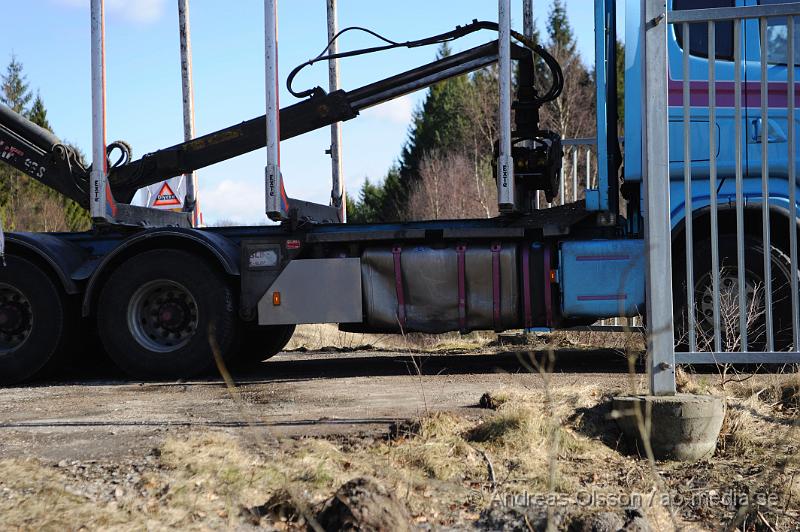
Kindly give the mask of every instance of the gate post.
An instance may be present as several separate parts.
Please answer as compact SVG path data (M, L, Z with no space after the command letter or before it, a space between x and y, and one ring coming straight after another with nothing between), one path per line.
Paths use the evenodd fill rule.
M671 254L670 204L668 145L667 40L666 6L664 0L642 0L644 4L644 16L645 46L644 55L645 81L643 118L644 146L643 152L645 237L647 256L646 295L647 319L647 354L651 394L656 396L676 394Z
M671 252L670 188L669 177L667 32L669 28L665 0L640 0L641 17L639 26L644 33L644 52L641 56L644 73L644 86L642 107L644 204L646 256L647 357L651 396L616 397L613 402L614 414L625 435L651 458L692 461L713 455L724 417L725 407L720 397L676 394Z

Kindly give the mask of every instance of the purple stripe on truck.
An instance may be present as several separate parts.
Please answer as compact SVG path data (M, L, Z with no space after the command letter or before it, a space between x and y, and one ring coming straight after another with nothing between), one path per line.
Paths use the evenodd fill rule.
M576 256L575 261L600 261L623 260L630 260L630 255L583 255L581 256Z
M614 301L623 300L627 300L627 294L611 294L609 295L581 295L577 296L577 301L599 301L616 300Z

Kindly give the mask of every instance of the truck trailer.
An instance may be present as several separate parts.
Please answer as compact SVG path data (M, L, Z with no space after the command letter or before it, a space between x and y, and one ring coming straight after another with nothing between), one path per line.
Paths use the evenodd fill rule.
M267 102L265 115L131 160L128 146L104 142L103 0L92 0L93 164L88 168L62 140L0 105L0 159L91 210L93 229L79 233L6 233L0 279L0 383L22 382L58 364L80 339L97 332L109 357L133 379L182 379L211 371L217 362L263 361L283 349L298 324L334 323L343 331L392 333L564 328L589 325L602 318L642 316L645 308L645 266L643 164L644 59L640 53L646 27L641 0L625 0L625 139L618 138L616 59L616 1L594 0L597 131L596 185L586 190L585 199L545 209L537 209L540 192L550 201L559 195L563 153L561 134L540 128L539 108L560 96L564 75L555 59L527 36L511 30L509 0L499 0L498 21L475 21L432 37L344 52L326 52L292 71L286 83L298 102L280 109L277 88L276 0L265 0ZM748 32L718 30L710 40L706 24L688 24L669 31L670 94L690 89L691 105L669 99L670 166L676 320L688 316L693 330L685 348L697 351L694 327L713 329L719 314L708 305L709 287L743 277L750 288L770 280L786 291L792 277L787 234L796 231L797 207L789 205L789 173L774 165L770 174L769 218L762 218L761 144L785 142L786 101L765 128L745 101L744 127L735 127L726 106L710 106L701 96L710 86L722 87L735 73L733 54L761 54L760 41ZM485 219L367 224L344 223L341 205L319 205L286 196L279 164L279 142L356 116L364 109L496 63L499 67L499 135L495 163L500 216ZM138 189L267 146L265 211L276 225L247 227L195 227L193 212L158 211L130 204ZM310 64L403 46L414 47L450 41L480 31L499 35L487 43L353 90L293 89L295 74ZM737 194L736 165L746 175L747 262L737 262L737 217L724 203ZM751 338L753 349L770 338L780 346L791 342L791 305L777 304L768 324L775 332ZM671 11L745 7L753 0L668 0ZM763 275L763 220L776 237L770 246L772 275ZM730 149L733 130L746 137L746 157L738 157ZM547 67L550 86L537 87L533 70L538 59ZM786 65L775 64L769 79L786 87ZM719 238L696 246L680 247L714 228ZM682 163L687 142L692 155L690 165ZM684 187L685 172L692 173L692 187ZM719 264L732 266L719 278ZM679 267L688 255L692 268ZM680 72L691 72L686 84Z

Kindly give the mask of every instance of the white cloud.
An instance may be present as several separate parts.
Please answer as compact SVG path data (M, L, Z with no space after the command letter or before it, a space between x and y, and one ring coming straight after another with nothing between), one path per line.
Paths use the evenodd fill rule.
M413 108L414 104L412 99L408 94L390 101L369 109L363 113L363 116L391 123L406 125L410 123L413 113Z
M205 221L211 224L223 221L248 224L252 224L259 220L267 221L264 213L265 201L264 197L263 182L254 179L252 182L224 179L212 186L205 188L201 185L199 197Z
M159 20L164 13L167 0L106 0L105 5L108 14L119 17L127 21L139 24L148 24ZM89 4L89 0L52 0L57 4L63 5L69 7L82 8L84 7L88 9Z

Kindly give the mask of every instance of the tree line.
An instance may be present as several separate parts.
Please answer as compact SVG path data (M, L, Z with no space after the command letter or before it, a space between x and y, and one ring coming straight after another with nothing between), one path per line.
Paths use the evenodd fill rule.
M429 89L423 102L414 112L407 139L398 160L381 180L366 180L358 193L348 195L348 220L357 223L490 217L497 215L496 185L493 176L493 153L498 134L497 127L498 69L492 66L471 74L440 82ZM535 31L534 40L541 43L563 68L565 82L562 96L541 109L541 127L558 132L565 138L586 138L595 136L595 69L587 67L577 50L575 35L568 19L564 0L555 0L547 16L545 38ZM620 124L624 107L623 93L624 51L621 43L617 43L617 64ZM541 91L550 86L549 71L539 59L536 64L536 84ZM450 50L445 43L438 51L437 58L448 55ZM565 175L570 175L572 162L568 156L564 161ZM571 181L565 180L565 197L572 198ZM582 179L575 196L583 198L585 186Z
M91 225L88 212L74 201L63 196L3 162L0 166L0 212L4 229L10 231L80 231L88 229ZM0 75L0 102L39 126L53 132L47 116L47 110L39 92L34 95L24 73L22 64L13 54L4 74Z

